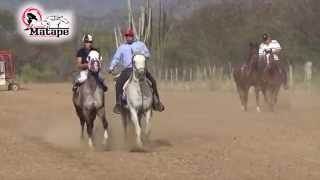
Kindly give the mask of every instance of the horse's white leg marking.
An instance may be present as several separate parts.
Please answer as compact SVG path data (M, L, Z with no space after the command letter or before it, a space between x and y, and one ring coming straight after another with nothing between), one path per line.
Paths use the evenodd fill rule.
M259 112L260 114L261 110L260 106L257 106L256 108L257 112Z
M245 107L243 106L241 106L242 111L245 111Z
M89 143L88 143L90 148L91 148L95 147L93 146L93 142L92 138L89 138Z
M141 134L141 128L139 124L138 116L136 110L130 107L131 119L135 128L136 136L136 142L138 147L140 148L142 147Z
M108 139L108 133L106 129L104 132L104 138L107 139Z
M104 133L104 139L103 143L104 145L108 143L107 142L109 136L107 130L105 130Z

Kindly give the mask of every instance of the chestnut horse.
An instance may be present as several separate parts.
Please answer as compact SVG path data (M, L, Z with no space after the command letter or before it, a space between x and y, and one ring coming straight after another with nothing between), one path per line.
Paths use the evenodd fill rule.
M269 55L269 63L267 63L267 56L260 56L258 62L258 73L262 75L260 77L261 83L260 83L262 91L265 97L265 100L269 107L271 111L275 111L275 105L277 104L279 91L280 91L281 85L286 83L286 73L280 65L280 62L275 60L272 51Z
M260 101L259 94L261 90L261 77L260 79L261 75L259 77L258 66L257 68L258 64L259 57L258 53L259 47L257 43L250 43L249 48L249 56L247 62L239 66L234 67L233 72L234 79L236 84L237 90L240 97L241 104L244 111L247 111L248 100L248 96L250 87L254 87L255 88L257 111L260 112Z

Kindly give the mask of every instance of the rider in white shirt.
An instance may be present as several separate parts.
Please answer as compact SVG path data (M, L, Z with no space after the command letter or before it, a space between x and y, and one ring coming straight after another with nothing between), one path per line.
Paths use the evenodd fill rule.
M287 89L288 89L287 80L287 73L285 69L281 66L280 61L279 55L282 49L282 48L280 44L277 40L273 40L271 36L268 34L264 34L263 37L263 42L260 44L259 49L259 56L264 56L268 57L266 59L268 66L270 62L270 56L273 55L273 59L274 59L278 67L280 68L282 75L284 83L284 88Z

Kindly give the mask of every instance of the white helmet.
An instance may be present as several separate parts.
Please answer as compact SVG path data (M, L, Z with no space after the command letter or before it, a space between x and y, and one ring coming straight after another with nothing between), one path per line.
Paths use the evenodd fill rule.
M92 43L93 41L93 36L90 34L85 34L82 39L82 42L86 43L84 42L88 42Z

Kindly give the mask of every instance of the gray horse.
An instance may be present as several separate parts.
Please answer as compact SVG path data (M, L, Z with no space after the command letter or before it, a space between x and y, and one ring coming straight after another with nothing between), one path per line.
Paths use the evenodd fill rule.
M128 123L132 123L135 130L136 140L136 145L140 150L143 146L143 142L147 141L150 135L151 131L151 120L152 114L153 94L151 86L150 88L150 83L147 79L145 75L146 71L146 60L145 56L141 55L135 55L132 60L133 70L131 75L124 87L124 91L126 95L126 99L127 105L122 108L121 114L123 122L125 134L125 137L127 137L127 127Z
M78 89L73 95L73 103L78 116L80 120L81 128L81 137L83 140L84 134L84 125L86 125L89 142L89 146L92 148L94 147L93 136L94 121L98 115L101 120L103 125L104 131L104 144L108 143L107 142L108 136L108 124L105 113L104 92L98 79L98 75L101 67L101 57L98 51L92 50L89 54L87 59L89 64L87 79Z

